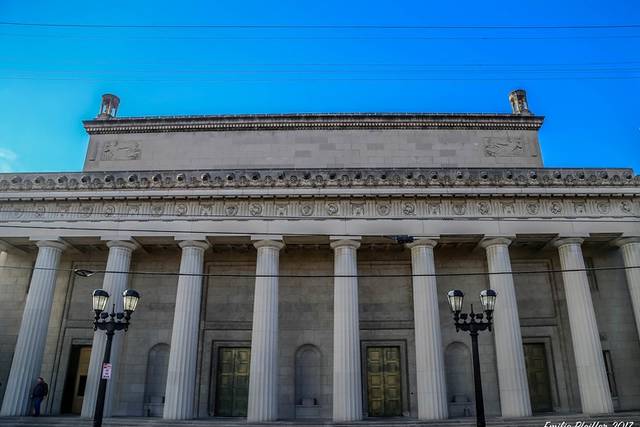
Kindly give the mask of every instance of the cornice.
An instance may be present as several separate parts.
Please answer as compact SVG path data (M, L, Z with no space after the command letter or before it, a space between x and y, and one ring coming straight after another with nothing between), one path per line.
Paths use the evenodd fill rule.
M408 130L431 129L476 129L499 130L537 130L543 125L544 116L537 116L510 114L450 113L348 113L336 114L313 114L215 115L191 116L135 117L88 120L83 122L86 131L90 134L154 133L208 131L258 131L319 130Z
M369 192L379 190L410 189L439 190L456 189L471 193L487 191L493 188L523 192L536 189L547 191L556 190L574 192L609 189L629 189L633 191L640 187L640 176L634 176L632 169L611 169L491 168L378 168L372 169L256 169L166 171L42 173L0 174L0 195L18 194L27 197L31 194L46 192L51 198L62 193L90 193L97 196L115 191L125 196L129 193L141 192L173 194L179 192L235 192L239 194L253 189L267 194L279 192L308 190L315 192L330 189L341 191L351 189Z

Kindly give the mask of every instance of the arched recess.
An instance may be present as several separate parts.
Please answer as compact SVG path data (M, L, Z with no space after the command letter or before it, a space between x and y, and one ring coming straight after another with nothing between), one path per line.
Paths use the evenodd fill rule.
M321 353L317 347L311 344L306 344L299 347L295 356L295 392L296 414L296 418L316 418L320 416L321 400L321 381L322 357Z
M162 416L165 398L165 392L169 359L170 346L165 343L159 343L151 348L148 355L146 382L145 387L144 416Z
M446 347L445 352L445 365L449 416L452 418L470 416L475 413L474 406L474 392L471 354L467 345L461 342L453 342Z

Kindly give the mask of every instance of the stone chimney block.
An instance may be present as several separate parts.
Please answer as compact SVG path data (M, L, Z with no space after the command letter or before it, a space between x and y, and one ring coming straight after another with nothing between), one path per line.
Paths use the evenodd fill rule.
M116 95L110 94L103 94L102 97L102 101L99 113L97 118L102 120L111 119L116 117L119 106L120 99Z
M513 114L526 115L530 115L532 114L528 107L528 104L526 95L526 91L522 89L518 89L512 91L509 95L509 101L511 105L512 111Z

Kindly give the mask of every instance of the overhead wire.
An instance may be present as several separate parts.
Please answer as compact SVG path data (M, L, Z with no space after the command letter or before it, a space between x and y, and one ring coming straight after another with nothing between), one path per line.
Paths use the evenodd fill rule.
M85 270L77 268L59 268L0 265L0 269L37 270L75 273L81 271L91 274L82 277L90 277L96 274L114 274L164 276L220 277L249 278L400 278L423 277L458 277L508 275L548 274L561 273L629 270L640 269L640 266L585 267L586 268L562 269L524 270L489 272L482 271L470 272L426 273L407 274L403 273L381 274L358 274L354 275L320 274L271 274L237 273L198 273L126 270ZM91 262L77 262L77 265L86 264L91 264Z

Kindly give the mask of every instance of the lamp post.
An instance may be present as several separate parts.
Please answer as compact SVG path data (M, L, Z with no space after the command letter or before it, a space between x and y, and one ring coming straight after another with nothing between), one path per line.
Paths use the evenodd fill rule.
M111 313L106 312L105 309L110 295L104 289L97 289L93 291L93 308L95 313L94 326L94 331L99 329L106 331L107 338L103 360L101 375L96 402L93 423L93 427L101 427L102 423L107 383L107 378L110 377L110 372L106 375L105 368L110 369L109 365L112 341L115 331L122 330L127 331L130 323L130 318L136 307L140 296L137 291L129 289L125 290L122 295L124 313L115 313L115 303L112 307Z
M463 331L468 331L471 336L472 344L473 366L475 393L476 417L477 427L485 427L486 423L485 419L480 368L478 346L478 332L485 330L491 331L493 312L497 293L493 290L490 289L481 291L480 296L481 304L486 315L486 321L484 320L485 316L481 313L474 313L472 304L470 313L461 313L464 295L462 291L458 290L450 290L447 295L449 305L453 313L454 323L456 328L456 332Z

